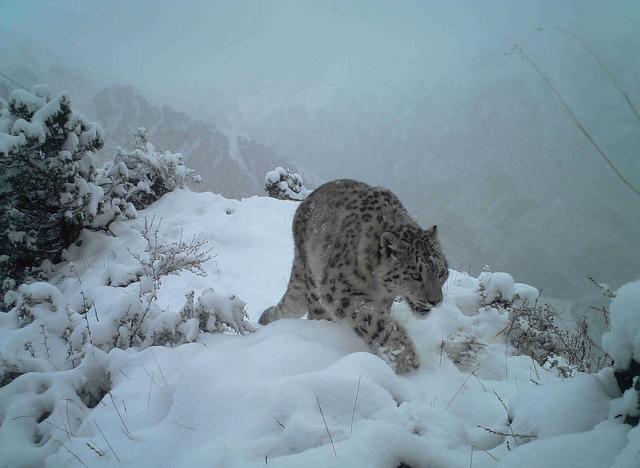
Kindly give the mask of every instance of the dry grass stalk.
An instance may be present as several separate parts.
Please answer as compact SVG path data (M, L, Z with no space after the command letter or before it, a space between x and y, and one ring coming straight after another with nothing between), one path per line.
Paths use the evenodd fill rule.
M322 409L319 400L319 398L316 394L317 405L318 407L324 423L326 431L328 435L333 449L334 454L337 458L337 453L335 447L331 434L329 430L327 422Z

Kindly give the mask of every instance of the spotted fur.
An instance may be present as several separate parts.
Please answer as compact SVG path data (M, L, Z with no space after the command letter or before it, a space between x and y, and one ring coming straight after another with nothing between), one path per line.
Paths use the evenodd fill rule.
M280 318L299 318L308 312L308 318L330 320L348 325L367 342L373 352L389 362L399 374L418 368L419 362L413 344L401 326L390 315L391 305L396 297L404 297L417 315L424 315L433 307L442 301L442 286L448 275L447 263L437 239L437 226L424 230L412 219L395 195L389 190L350 180L337 180L319 187L297 208L293 223L295 253L288 288L278 305L266 309L258 321L264 325Z

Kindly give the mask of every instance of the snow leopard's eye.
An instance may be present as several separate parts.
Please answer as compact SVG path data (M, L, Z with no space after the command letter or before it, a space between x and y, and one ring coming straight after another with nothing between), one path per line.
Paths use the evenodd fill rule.
M420 281L422 278L420 274L418 273L411 273L410 276L413 280L418 281Z

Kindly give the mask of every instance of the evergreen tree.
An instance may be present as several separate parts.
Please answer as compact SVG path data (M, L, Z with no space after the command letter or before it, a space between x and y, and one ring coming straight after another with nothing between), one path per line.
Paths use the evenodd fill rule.
M44 260L58 261L63 249L75 241L84 227L90 224L103 197L103 190L95 182L96 173L91 154L103 147L103 136L100 127L72 110L70 98L64 93L51 98L47 87L39 85L30 92L18 90L11 94L8 103L0 104L0 261L1 292L13 288L35 267L39 266Z

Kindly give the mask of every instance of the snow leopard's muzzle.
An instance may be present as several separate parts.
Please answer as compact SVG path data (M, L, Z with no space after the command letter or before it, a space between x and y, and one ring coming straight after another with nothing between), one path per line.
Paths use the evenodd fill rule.
M442 301L436 304L434 304L428 301L414 301L410 299L406 299L411 308L413 312L417 315L422 316L426 316L430 312L432 308L438 306Z

